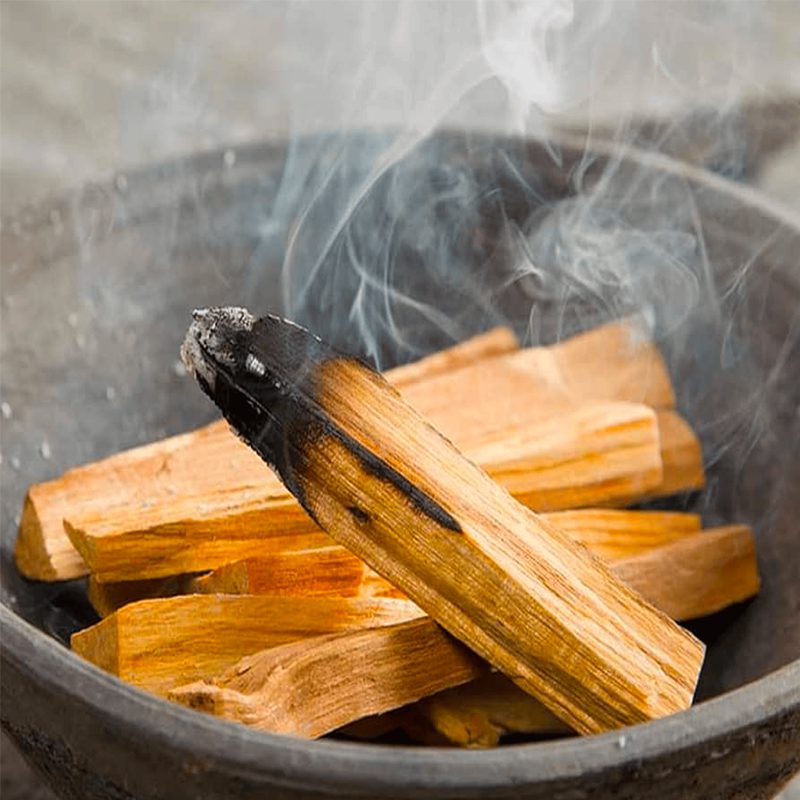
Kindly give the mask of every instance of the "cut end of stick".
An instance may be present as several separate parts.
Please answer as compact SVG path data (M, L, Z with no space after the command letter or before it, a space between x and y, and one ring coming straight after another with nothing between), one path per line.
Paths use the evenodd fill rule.
M44 521L40 515L40 505L46 510L54 505L47 495L51 484L46 483L31 487L24 501L15 548L15 562L20 573L32 580L50 581L65 580L84 576L88 569L80 554L74 549L61 528L61 519ZM45 530L48 526L59 530L59 536L48 536Z

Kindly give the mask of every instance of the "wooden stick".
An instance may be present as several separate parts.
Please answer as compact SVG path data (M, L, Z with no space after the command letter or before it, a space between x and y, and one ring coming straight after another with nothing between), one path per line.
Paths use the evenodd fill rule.
M404 597L403 593L365 565L360 559L341 546L316 547L318 534L312 532L307 540L300 537L269 539L267 549L273 550L265 555L260 536L251 541L238 539L225 540L229 546L224 563L211 572L194 578L184 575L116 582L99 582L94 574L89 578L88 597L103 618L129 603L145 599L189 593L250 594L289 596L353 596ZM543 517L605 559L625 558L700 532L700 519L697 515L678 512L614 510L610 509L580 509L568 511L545 513ZM249 557L255 542L262 555ZM198 564L194 564L191 571L199 571ZM142 549L146 550L147 542L142 541ZM640 586L637 591L647 594Z
M145 600L127 605L95 625L73 635L71 641L73 650L97 666L140 688L162 695L175 686L215 675L247 655L263 649L318 635L397 623L419 617L421 611L408 600L346 598L296 598L212 595L187 595L173 598Z
M566 735L573 733L569 727L555 716L537 700L524 692L505 676L499 673L492 673L466 684L423 699L398 718L398 722L411 737L428 743L445 744L468 748L485 748L497 746L505 734Z
M315 738L368 715L382 713L406 705L430 694L474 679L486 671L486 664L449 636L430 619L418 619L392 626L312 638L264 651L245 659L213 682L198 682L169 691L168 698L181 704L262 730Z
M72 545L62 525L63 518L73 509L102 511L115 504L127 509L144 509L158 504L191 485L196 495L218 496L225 489L217 483L203 481L203 471L197 468L198 464L208 465L214 457L233 474L258 460L232 435L225 421L218 421L197 430L120 453L103 460L67 471L60 478L30 487L22 512L15 553L17 568L28 578L48 581L72 579L87 574L88 570L82 558ZM510 328L498 327L453 347L387 373L387 379L406 389L418 381L434 377L446 369L455 369L517 349L518 343ZM238 482L236 489L245 488Z
M500 326L470 338L464 341L405 365L391 369L386 374L386 379L399 390L444 374L513 352L519 349L519 343L513 331L509 328Z
M608 509L578 509L540 515L570 536L585 545L595 554L607 560L615 560L651 550L665 544L698 534L701 528L701 521L698 515L679 512L617 510Z
M606 546L604 535L593 541L594 531L585 537L582 530L568 532L586 544L591 551L608 559L613 572L631 588L663 612L680 622L708 615L756 595L760 587L754 537L749 526L732 525L679 535L672 539L663 536L662 543L643 548L634 536L629 537L630 546ZM368 570L365 575L366 596L402 597L398 590L382 577ZM631 514L652 512L621 512Z
M280 472L281 478L324 529L405 593L438 622L581 733L590 733L663 716L690 705L705 650L702 644L618 580L607 567L569 537L522 506L425 422L381 377L359 362L340 356L299 327L271 317L256 320L241 308L198 312L184 343L183 357L200 384L243 438Z
M661 455L663 466L663 476L661 484L652 492L651 496L666 496L680 492L698 490L705 486L705 478L701 445L698 438L685 419L674 411L662 410L658 412L659 431L662 444Z
M305 550L331 543L273 475L264 474L262 491L253 488L264 473L263 464L250 452L256 463L240 461L233 470L240 486L234 490L228 464L213 457L205 460L204 486L213 474L227 490L190 495L178 488L175 495L142 509L122 506L80 514L78 509L68 512L65 523L69 536L96 578L101 581L127 581L211 569L229 561L269 552L272 537L294 540ZM626 403L605 403L576 410L517 431L515 439L499 433L500 440L467 454L488 470L489 474L527 504L540 510L618 501L648 493L662 481L658 430L654 413L648 407Z
M714 613L732 604L750 598L759 592L760 583L754 540L751 529L743 525L732 525L712 529L624 559L613 566L615 573L632 587L636 587L647 600L675 619L688 620Z
M220 422L66 472L61 478L31 487L23 511L15 554L19 570L30 579L61 580L86 574L87 566L66 535L61 521L71 514L73 527L91 534L93 518L106 521L94 535L113 529L115 533L161 533L205 526L202 513L211 502L234 504L230 526L241 530L243 525L264 526L260 511L267 498L292 504L277 482L258 477L259 462ZM621 322L600 328L550 348L531 348L519 362L495 357L506 347L513 349L508 330L501 329L387 374L387 378L400 384L412 404L452 436L460 447L482 442L492 430L522 420L528 424L575 405L577 401L638 398L660 407L671 407L674 399L662 358L653 344L638 339L630 323ZM589 384L577 387L572 376L585 368L593 372ZM503 424L497 398L510 398L514 405ZM473 410L459 423L454 408L462 415L466 406ZM441 371L445 362L455 369L451 377ZM168 574L187 570L185 565L175 564ZM174 542L165 541L165 549L175 554ZM485 370L476 365L462 368L479 358ZM553 349L559 353L550 359L544 354ZM429 389L414 389L420 383L428 385ZM455 361L447 353L458 352Z

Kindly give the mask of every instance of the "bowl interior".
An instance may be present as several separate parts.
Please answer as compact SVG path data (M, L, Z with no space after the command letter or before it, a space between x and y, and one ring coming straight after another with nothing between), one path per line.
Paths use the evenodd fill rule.
M13 568L12 549L25 487L81 463L199 425L213 418L213 410L179 368L178 350L192 307L239 303L259 312L285 310L343 348L362 353L385 367L413 358L500 322L511 323L526 343L549 343L607 320L638 312L650 323L669 363L681 409L701 435L709 477L705 492L668 501L671 506L698 510L710 525L739 520L755 526L765 588L758 598L693 626L710 646L699 695L709 697L749 682L800 656L800 594L797 571L799 494L800 308L800 230L788 220L767 212L757 199L717 179L681 169L655 157L586 152L582 142L568 138L548 144L444 131L414 149L372 183L331 246L321 247L313 222L337 211L336 195L308 211L285 182L298 164L317 164L332 143L322 138L254 146L228 158L217 152L133 174L106 186L93 186L3 221L2 402L2 601L63 644L72 631L95 620L79 582L49 585L23 581ZM355 143L365 149L383 146L379 136L365 135Z

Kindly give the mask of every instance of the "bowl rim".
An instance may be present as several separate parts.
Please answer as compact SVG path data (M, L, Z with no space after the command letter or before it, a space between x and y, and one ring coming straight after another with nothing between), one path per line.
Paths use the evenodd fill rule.
M91 707L99 716L116 718L126 731L168 750L180 750L210 770L224 762L227 771L257 772L262 779L283 787L406 791L423 790L486 792L510 787L573 779L593 773L622 768L697 747L761 725L773 717L800 708L800 658L762 678L671 716L604 734L480 750L305 739L263 732L193 711L136 688L84 660L0 603L0 638L3 642L3 659L25 670L41 686ZM725 757L729 751L724 747L703 755L708 762Z
M43 686L91 707L100 715L118 720L122 729L132 730L169 750L181 750L199 763L225 766L226 771L240 770L285 787L388 791L486 791L573 779L591 773L622 768L695 747L758 726L788 710L800 710L800 658L763 677L669 717L599 735L478 750L375 745L371 743L303 739L257 731L189 710L140 690L90 664L15 613L4 599L0 604L0 637L3 661L17 665ZM800 216L754 189L661 154L603 141L592 141L592 153L639 162L731 196L782 225L800 231ZM183 162L212 163L230 149L225 147L187 157ZM553 137L561 146L584 149L587 143L580 135L560 133ZM277 140L236 147L238 151L279 144ZM706 759L724 758L727 750L712 751ZM49 209L55 199L36 205ZM131 171L146 174L154 167Z

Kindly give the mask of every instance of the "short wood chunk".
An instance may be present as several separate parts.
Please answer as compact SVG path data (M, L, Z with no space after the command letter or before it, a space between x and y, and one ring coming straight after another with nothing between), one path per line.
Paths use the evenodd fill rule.
M70 643L74 651L97 666L140 688L162 695L175 686L216 675L245 656L267 648L314 636L400 622L420 617L421 611L407 600L376 598L298 598L210 595L187 595L173 598L145 600L126 605L97 624L73 635Z
M581 733L594 733L663 716L690 706L704 654L704 645L616 578L609 568L561 531L523 506L420 417L382 377L359 362L338 354L299 327L270 316L256 320L242 309L214 309L196 313L182 350L185 363L239 434L271 465L321 527L405 593L442 626Z
M425 742L470 748L487 748L497 746L504 735L510 734L547 735L570 735L574 732L534 698L524 692L505 676L499 673L492 673L467 684L429 697L416 704L397 720L411 737Z
M198 682L169 691L168 698L184 705L265 731L315 738L361 718L395 709L433 693L472 680L487 671L485 663L453 639L429 618L379 628L312 638L264 651L244 659L232 669L212 682Z

